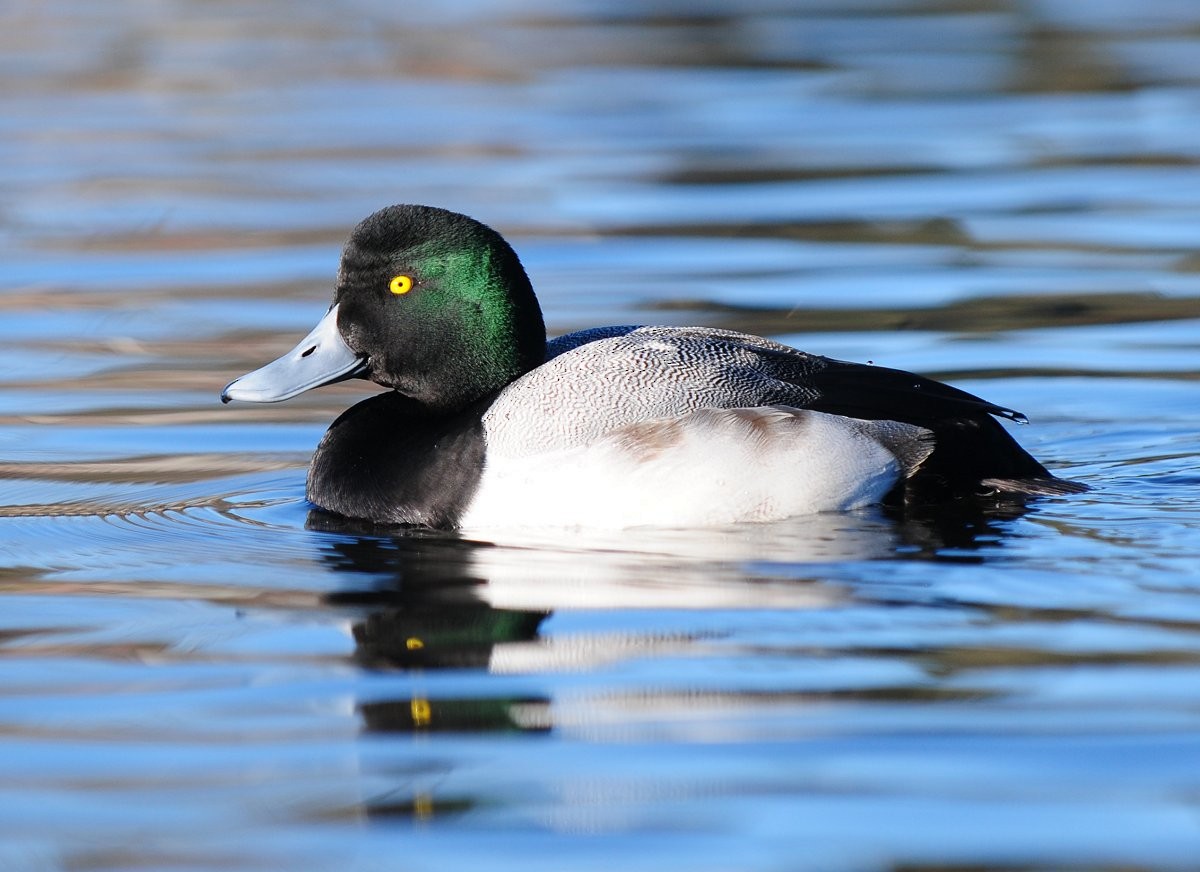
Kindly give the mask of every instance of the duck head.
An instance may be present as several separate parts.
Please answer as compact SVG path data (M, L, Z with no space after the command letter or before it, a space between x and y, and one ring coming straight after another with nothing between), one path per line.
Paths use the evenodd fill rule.
M538 303L518 256L496 231L463 215L427 206L397 205L376 212L357 225L343 251L332 305L317 325L295 348L273 362L231 382L222 392L222 401L277 402L316 387L356 377L368 379L403 394L432 412L452 412L500 389L545 360L545 328Z

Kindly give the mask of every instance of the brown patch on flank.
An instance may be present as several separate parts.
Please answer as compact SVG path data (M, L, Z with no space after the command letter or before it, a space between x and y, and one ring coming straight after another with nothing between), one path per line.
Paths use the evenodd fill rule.
M681 419L658 419L632 424L617 430L614 434L620 447L636 455L638 460L645 462L655 459L675 448L683 441L683 423Z

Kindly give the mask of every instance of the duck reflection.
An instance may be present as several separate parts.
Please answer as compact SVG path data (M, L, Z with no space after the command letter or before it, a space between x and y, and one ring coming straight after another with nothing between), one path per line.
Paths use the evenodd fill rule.
M687 712L690 722L729 719L731 712L821 702L820 694L742 688L606 691L602 705L583 699L555 700L548 680L545 694L499 681L480 685L472 674L532 676L567 670L588 671L623 659L701 655L713 637L699 632L543 633L544 622L557 610L616 609L683 610L827 608L872 597L839 568L861 561L936 559L949 550L955 559L986 559L980 548L998 544L1023 506L992 506L973 511L895 517L883 512L819 516L721 531L626 531L604 534L496 531L486 536L382 528L313 511L306 526L320 535L323 560L338 576L339 588L325 597L329 605L350 615L357 662L367 670L406 673L403 694L360 700L358 710L365 733L412 737L452 734L543 734L584 724L637 723L656 712ZM466 812L482 801L470 791L455 790L444 760L432 771L406 769L383 795L364 799L359 809L370 816L425 821ZM900 697L929 690L916 686L888 689Z
M633 608L697 609L712 608L823 608L861 596L838 584L838 568L857 561L940 559L983 561L989 554L982 546L999 546L1012 521L1027 510L1022 503L1009 502L904 514L886 511L808 516L774 524L747 525L725 530L632 530L603 532L504 530L475 532L472 536L380 527L316 511L310 513L307 528L323 533L323 560L347 579L341 590L328 595L329 603L358 613L353 623L357 662L372 669L484 669L492 673L585 667L609 660L632 647L630 641L604 646L540 639L539 630L549 615L558 609ZM648 642L640 639L632 648L644 652Z
M957 562L982 562L987 559L982 549L1001 545L1012 523L1028 513L1037 498L1011 494L998 493L973 499L961 499L917 507L889 504L881 506L881 514L894 525L906 559L953 560Z
M547 610L494 608L478 594L487 581L478 571L476 553L481 546L452 537L412 531L405 535L364 535L361 528L333 516L313 513L307 526L333 535L326 540L322 556L331 568L350 577L342 589L326 596L329 604L353 613L354 660L369 669L410 671L468 669L490 669L498 647L535 641ZM549 726L514 717L514 713L545 710L550 700L528 696L447 697L417 694L403 698L363 702L358 705L365 731L377 733L419 733L452 732L486 733L545 730ZM400 803L400 809L432 809L421 803Z
M344 589L327 595L329 603L366 613L354 626L357 662L374 669L487 668L496 644L533 639L549 611L493 608L479 595L487 580L479 574L474 554L479 546L453 537L415 534L390 536L340 535L328 540L322 557L335 570L360 576ZM344 527L338 519L322 518L320 527L329 533L332 527Z

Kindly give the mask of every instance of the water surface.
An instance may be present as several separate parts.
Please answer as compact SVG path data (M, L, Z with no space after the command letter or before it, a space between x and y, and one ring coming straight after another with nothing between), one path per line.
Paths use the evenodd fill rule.
M0 868L18 870L657 869L721 870L1192 869L1200 852L1200 381L1199 11L1182 2L790 3L456 2L421 11L368 0L300 3L15 2L0 33L0 592ZM754 330L818 353L922 371L1027 413L1015 436L1058 473L1090 483L1092 492L1008 512L902 521L876 510L719 530L469 538L356 529L311 516L303 498L305 465L328 421L370 387L339 385L271 407L221 407L220 386L290 347L324 311L344 236L369 211L402 200L463 210L501 229L522 253L554 333L602 323L697 323Z

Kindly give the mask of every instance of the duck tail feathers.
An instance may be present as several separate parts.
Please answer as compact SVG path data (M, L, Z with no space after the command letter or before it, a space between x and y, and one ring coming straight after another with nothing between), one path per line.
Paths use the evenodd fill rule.
M1037 496L1062 496L1086 492L1090 489L1088 485L1079 482L1048 476L1046 477L1012 478L985 478L980 481L981 487L993 491L1016 495Z

